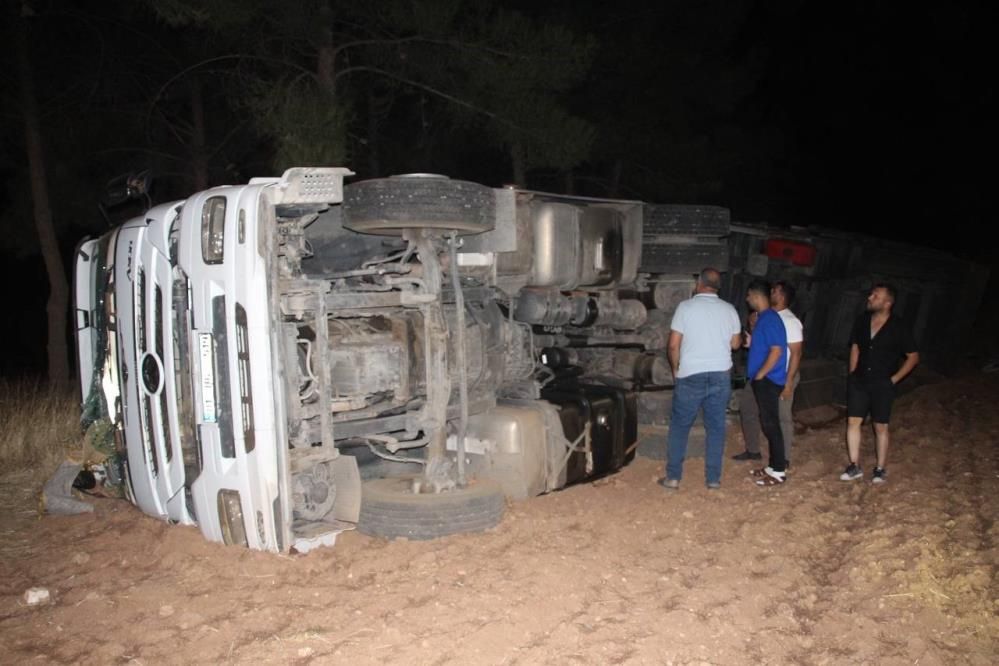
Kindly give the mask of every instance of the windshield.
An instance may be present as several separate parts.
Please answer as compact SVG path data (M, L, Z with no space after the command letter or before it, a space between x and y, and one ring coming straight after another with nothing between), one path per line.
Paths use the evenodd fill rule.
M115 233L110 233L102 237L97 245L91 283L93 308L89 315L89 322L93 333L92 340L93 370L82 406L81 423L84 429L89 429L96 424L104 424L95 429L93 440L94 447L109 455L115 453L114 428L121 423L117 351L115 340L116 323L114 293L114 272L113 261L108 261Z

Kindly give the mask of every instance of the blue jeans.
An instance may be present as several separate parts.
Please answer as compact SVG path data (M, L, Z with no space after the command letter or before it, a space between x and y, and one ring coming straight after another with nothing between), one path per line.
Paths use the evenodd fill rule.
M705 475L706 483L719 483L721 476L726 430L726 410L731 394L731 377L729 371L701 373L677 379L675 383L670 424L668 433L666 475L668 479L681 480L689 433L699 411L703 409L703 418L706 432Z

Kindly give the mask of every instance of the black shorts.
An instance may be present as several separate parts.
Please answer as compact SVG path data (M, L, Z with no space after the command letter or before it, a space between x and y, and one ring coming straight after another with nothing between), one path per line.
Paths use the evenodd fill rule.
M896 394L896 389L890 378L881 379L861 377L851 375L848 380L848 417L865 418L869 413L874 423L879 424L888 424Z

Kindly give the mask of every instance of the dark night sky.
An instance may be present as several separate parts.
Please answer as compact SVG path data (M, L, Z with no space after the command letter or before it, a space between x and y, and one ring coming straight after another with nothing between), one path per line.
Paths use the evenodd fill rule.
M806 226L815 224L905 239L990 262L993 254L983 248L976 235L988 229L988 133L987 115L994 107L994 74L987 70L992 41L993 14L984 3L910 4L879 2L843 2L832 5L791 0L651 4L625 1L612 4L566 5L585 30L603 39L594 74L604 87L614 88L614 79L632 81L641 69L648 87L631 91L630 104L650 105L669 123L675 106L690 108L688 133L708 137L722 159L710 166L721 187L708 194L671 197L668 185L658 195L731 207L734 219ZM634 35L661 35L660 52L644 60L627 55L616 61L608 53L627 51ZM750 88L729 108L717 109L710 102L729 98L730 78L743 76ZM668 87L677 81L668 73L679 61L687 70L678 80L700 79L702 85L657 92L657 80ZM654 147L667 156L673 147L666 143Z
M796 216L811 210L822 224L887 233L952 250L970 249L969 236L985 227L986 170L982 169L987 109L992 107L994 77L985 73L987 17L958 7L938 5L900 9L876 2L857 7L839 6L826 15L813 3L808 13L771 26L773 55L760 96L786 114L795 159L787 175Z
M911 4L876 2L810 3L799 0L660 3L502 2L544 22L560 23L595 37L598 45L590 73L566 98L571 110L596 124L599 152L575 170L580 193L600 195L614 156L624 161L622 196L677 202L713 203L731 207L734 219L806 226L815 224L904 239L993 263L992 252L980 240L988 226L987 179L991 144L985 114L993 108L995 74L986 71L994 23L985 3ZM28 191L11 185L25 169L22 134L16 114L4 114L0 171L7 185L0 197L6 240L0 244L7 279L36 285L17 291L15 309L23 314L22 325L4 333L5 349L24 348L26 354L0 364L4 374L41 366L46 280L29 234ZM105 48L119 62L132 62L96 36L102 25L94 20L86 30L63 29L36 66L42 103L52 103L110 73L90 66L71 85L46 86L46 76L73 69L82 54ZM63 155L61 135L48 141L50 189L75 200L86 199L83 172L96 183L143 164L134 155L117 165L107 153L95 153L91 164L79 150ZM437 171L442 164L449 175L498 184L505 181L507 166L494 150L465 141L420 170ZM57 211L65 249L90 229L100 231L102 223L92 202ZM114 75L126 86L155 75L137 55L134 72L119 64ZM529 177L530 186L558 190L562 181L540 172ZM63 122L52 134L87 135L91 127ZM181 38L160 26L165 45ZM235 173L257 175L250 166L236 165ZM17 87L9 72L2 80L8 91Z

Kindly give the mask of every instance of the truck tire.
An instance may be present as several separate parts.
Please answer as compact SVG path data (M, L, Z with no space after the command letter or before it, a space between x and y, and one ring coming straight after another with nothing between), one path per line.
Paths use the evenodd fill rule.
M667 445L668 429L641 434L635 451L637 456L663 462L667 458L666 451ZM685 458L703 458L705 454L706 433L702 424L695 424L690 430Z
M729 247L725 241L714 240L668 243L652 242L647 237L643 244L640 271L673 275L690 275L699 273L705 266L729 266Z
M491 188L479 184L433 175L412 175L362 181L344 187L343 214L343 226L356 232L385 235L398 235L405 229L425 228L456 231L461 235L482 233L495 227L495 195Z
M482 531L498 525L505 510L505 500L500 484L490 480L476 480L465 488L437 494L415 494L410 491L413 476L369 480L363 483L361 508L358 530L367 535L389 539L401 537L413 540L427 540L454 534Z
M717 238L728 235L730 231L730 211L726 208L715 206L664 204L651 204L644 207L643 236L649 237L679 235Z

